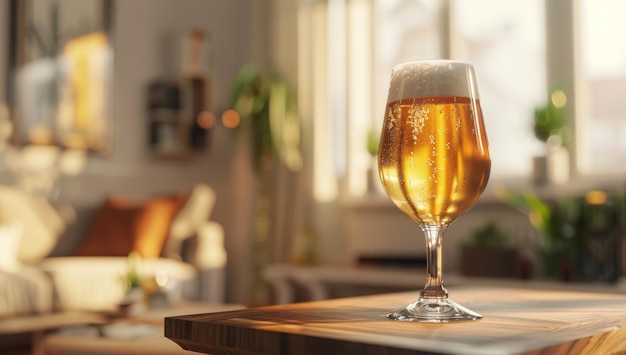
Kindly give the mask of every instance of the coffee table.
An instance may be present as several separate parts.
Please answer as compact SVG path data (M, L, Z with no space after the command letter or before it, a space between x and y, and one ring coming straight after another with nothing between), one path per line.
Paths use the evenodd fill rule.
M184 302L162 309L151 309L137 315L118 318L113 320L105 325L94 325L82 327L69 327L56 332L45 335L38 345L42 353L48 355L81 355L146 354L165 355L190 354L183 350L176 344L163 336L164 331L163 326L165 317L198 313L209 313L241 309L245 306L233 304L213 304Z
M47 314L21 316L3 320L0 324L0 334L6 336L16 336L22 334L30 334L31 340L32 354L35 355L41 354L40 344L42 340L48 332L65 327L91 324L89 325L102 324L108 320L104 315L91 312L75 311L67 311Z

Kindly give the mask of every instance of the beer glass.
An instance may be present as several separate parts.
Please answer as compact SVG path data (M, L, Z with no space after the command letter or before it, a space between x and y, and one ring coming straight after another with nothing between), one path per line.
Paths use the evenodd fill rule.
M447 227L474 204L486 187L490 173L491 161L473 66L464 62L445 60L425 60L399 64L393 67L378 156L379 174L386 193L397 207L419 225L425 235L427 251L427 269L426 282L418 300L401 309L386 315L393 320L428 322L443 322L480 319L481 315L462 306L449 299L442 278L442 238Z

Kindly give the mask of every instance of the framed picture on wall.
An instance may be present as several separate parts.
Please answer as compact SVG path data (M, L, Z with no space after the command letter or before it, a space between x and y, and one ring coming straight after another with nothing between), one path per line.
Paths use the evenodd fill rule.
M50 145L91 151L106 152L110 147L111 115L112 56L111 33L111 0L10 0L9 71L7 87L7 96L13 128L11 142L17 145Z

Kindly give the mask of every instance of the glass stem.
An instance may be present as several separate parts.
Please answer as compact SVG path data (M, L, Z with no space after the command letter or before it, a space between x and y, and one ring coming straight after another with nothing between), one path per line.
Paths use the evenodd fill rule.
M422 229L425 235L427 251L427 278L425 287L421 293L421 297L426 298L447 298L447 290L443 287L442 270L442 237L448 225L421 225Z

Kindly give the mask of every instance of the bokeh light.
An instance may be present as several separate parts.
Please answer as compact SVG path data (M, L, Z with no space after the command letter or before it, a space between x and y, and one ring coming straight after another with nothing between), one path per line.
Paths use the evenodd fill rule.
M215 115L213 112L207 111L201 111L197 116L196 118L198 126L206 130L213 128L215 125L217 120Z
M560 90L555 90L551 95L551 101L554 107L558 108L562 108L566 105L567 101L567 97L564 91Z
M239 126L241 122L241 118L239 114L236 110L232 109L228 109L222 113L221 120L224 127L231 129L233 129Z

